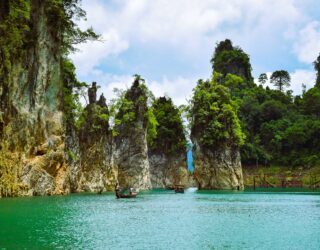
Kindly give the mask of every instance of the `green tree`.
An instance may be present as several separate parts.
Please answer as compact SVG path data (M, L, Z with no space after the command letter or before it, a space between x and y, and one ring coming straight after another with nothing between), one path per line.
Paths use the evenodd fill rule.
M62 44L59 48L64 56L77 50L74 45L87 42L89 40L98 40L100 37L100 35L96 34L91 27L87 29L83 30L79 27L79 20L86 20L86 13L80 6L81 0L49 0L46 6L46 10L49 24L53 27L59 27L59 31L55 33L56 39Z
M315 87L310 89L304 94L301 105L302 107L303 113L307 115L312 115L319 118L320 120L320 89Z
M217 43L214 54L216 55L224 51L232 51L234 49L233 46L232 41L229 39L225 39L225 40L218 43Z
M231 99L231 96L228 88L222 85L217 82L218 75L215 73L210 81L199 80L197 86L195 87L193 97L191 101L190 115L191 123L191 139L197 139L201 146L212 149L212 148L217 149L222 146L238 147L244 143L244 139L245 137L241 129L240 122L237 115L237 103Z
M266 73L262 73L262 75L261 73L258 79L258 82L262 85L264 85L268 80L267 74Z
M72 134L72 130L80 128L87 118L87 113L82 106L80 100L80 96L84 97L86 95L85 91L89 87L86 83L78 81L75 72L75 67L69 57L70 54L76 51L75 45L86 42L89 40L97 40L101 37L90 28L83 30L80 28L77 21L86 19L86 13L80 6L81 0L50 0L46 5L46 12L49 24L51 26L56 28L53 33L59 45L58 49L61 59L61 64L63 87L63 104L64 118L67 126L67 134Z
M240 120L242 132L247 138L241 148L241 157L243 165L262 164L277 164L289 166L314 166L320 163L319 153L320 149L320 131L319 127L320 107L320 73L320 55L314 63L314 67L317 72L317 79L316 86L308 90L301 96L294 96L291 90L285 91L285 87L290 86L290 74L285 70L275 71L270 79L273 84L278 87L277 90L262 87L268 76L260 74L258 81L262 83L258 86L244 77L243 69L247 67L249 60L239 60L249 58L233 47L232 42L228 39L217 44L212 60L215 83L228 89L232 102L239 106L238 116ZM219 145L219 139L223 130L223 126L217 116L212 116L217 110L212 104L213 100L210 93L215 93L215 97L222 102L227 100L224 95L219 95L215 92L220 88L215 89L210 85L210 81L199 81L190 107L196 111L191 123L192 127L191 133L192 137L197 133L205 145Z
M80 101L80 98L84 88L85 90L88 86L86 83L78 81L76 77L74 64L68 59L64 59L62 62L62 72L64 85L63 92L63 96L64 100L63 105L64 118L68 126L71 125L70 129L76 124L83 112L83 108Z
M173 154L182 153L186 151L186 140L182 121L180 111L172 102L171 98L167 97L160 97L155 100L152 106L154 115L158 123L157 129L157 133L156 137L150 146L150 149L157 152L164 153Z
M151 99L155 98L145 84L145 80L138 74L134 75L134 80L131 88L123 92L121 92L117 100L115 100L111 108L111 115L114 114L114 121L115 125L113 133L116 137L121 131L125 133L129 131L132 126L137 126L137 124L142 122L142 126L147 127L147 138L149 143L151 144L157 134L157 127L158 123L155 116L154 117L153 109L154 108L150 107Z
M280 91L283 91L284 89L284 87L289 87L290 85L291 78L288 72L284 70L281 70L273 72L270 78L270 82L274 84L274 86L278 87Z
M231 74L227 74L222 80L218 80L222 83L221 84L229 88L230 92L232 96L236 95L243 89L247 87L247 85L243 79L242 77ZM220 78L219 74L216 74L216 77Z
M302 83L301 88L302 86L302 94L303 96L306 92L306 88L307 88L306 84Z
M268 100L261 105L261 114L263 121L266 121L277 120L283 117L285 112L287 111L286 106L282 103L278 101L274 100Z
M76 50L74 45L85 42L89 40L97 40L100 36L95 33L92 28L84 30L80 29L77 20L85 19L86 13L80 6L80 0L48 0L45 4L40 1L20 0L9 0L0 2L0 56L1 60L0 67L0 87L3 91L0 92L0 107L7 105L8 80L9 73L12 71L12 65L17 63L25 57L28 50L32 45L37 34L35 22L38 22L36 14L32 15L34 11L38 11L40 3L44 6L47 24L50 28L51 34L55 39L57 54L61 64L63 84L63 97L65 102L63 106L66 116L70 117L70 113L75 112L75 109L79 109L80 103L76 100L71 100L79 95L74 93L73 87L77 93L80 88L85 86L85 84L78 82L74 73L75 69L73 63L66 57L72 52ZM0 114L0 125L1 123L1 112Z
M314 67L317 73L316 84L315 86L319 88L320 88L320 53L319 55L315 61L314 62Z

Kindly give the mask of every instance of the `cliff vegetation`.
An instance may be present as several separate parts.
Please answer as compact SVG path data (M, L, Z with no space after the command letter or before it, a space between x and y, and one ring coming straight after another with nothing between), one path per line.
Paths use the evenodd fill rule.
M94 82L90 85L77 79L74 66L69 57L76 49L77 44L101 38L92 29L82 30L78 25L78 20L85 19L86 13L80 6L80 0L8 0L0 2L0 196L37 195L47 195L86 191L100 192L112 189L116 182L125 187L134 187L141 190L156 187L164 187L180 183L187 185L186 148L189 133L184 127L181 111L168 96L155 98L140 75L134 75L133 85L127 90L118 90L118 97L109 101L102 95L97 99L98 85ZM313 169L320 165L320 55L315 59L314 66L317 75L314 87L307 90L306 85L302 84L303 94L294 96L290 89L291 77L289 72L283 69L276 70L270 75L262 72L255 82L252 73L252 68L249 55L228 39L217 43L211 60L213 72L209 79L198 81L187 109L190 129L190 138L194 145L195 175L199 188L218 189L243 189L242 166L266 166L275 165L307 169ZM272 90L266 83L275 85Z

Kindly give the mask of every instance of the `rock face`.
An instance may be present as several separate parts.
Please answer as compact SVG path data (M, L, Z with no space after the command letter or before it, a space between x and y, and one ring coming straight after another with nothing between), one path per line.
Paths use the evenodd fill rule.
M239 150L233 150L225 148L221 150L215 150L211 151L201 148L198 143L194 140L195 147L194 156L194 160L195 168L194 175L195 179L198 184L198 189L215 189L224 190L222 189L231 190L244 190L241 161Z
M60 69L60 56L57 49L60 44L56 38L59 31L55 29L48 22L45 1L31 1L30 19L29 24L30 29L28 34L33 42L24 48L20 48L20 51L15 58L11 58L10 69L1 71L0 82L1 109L0 116L1 157L0 168L0 195L32 195L55 194L69 192L69 186L67 181L68 171L64 159L64 130L61 107L61 95L62 85ZM5 8L0 10L2 18L8 18ZM16 162L15 166L8 164L10 160ZM5 156L11 154L11 159ZM8 181L10 178L15 181Z
M154 102L152 107L154 115L158 123L156 136L149 145L149 156L151 180L153 188L163 188L172 186L178 184L188 185L188 175L186 157L186 140L181 117L179 109L172 102L171 98L165 97L159 97Z
M115 154L115 163L118 170L118 181L121 187L125 188L132 187L139 191L140 190L151 189L150 174L149 168L148 151L147 146L145 129L141 128L139 129L135 128L128 131L129 135L120 139L116 139L116 143L117 147Z
M115 144L116 148L114 157L115 167L118 171L118 181L121 187L125 188L132 187L139 191L139 190L150 189L151 187L149 165L147 139L147 130L148 122L146 114L147 114L147 98L144 87L140 82L140 78L136 78L131 88L125 94L125 101L120 109L117 119L122 120L121 124L117 128L118 134L115 140ZM129 113L133 116L128 117Z
M116 127L118 134L114 139L108 122L109 114L105 99L102 95L97 102L97 87L95 83L88 89L89 103L83 113L83 119L80 125L70 124L67 110L66 89L72 93L72 85L69 90L66 74L70 68L66 67L62 54L65 49L62 39L64 20L58 20L63 10L60 1L49 1L34 0L30 1L0 1L0 140L0 196L48 195L87 191L92 192L100 192L113 189L117 181L123 187L133 187L138 190L151 189L150 167L148 155L147 134L149 122L148 118L147 93L145 85L140 83L141 79L137 77L132 87L125 95L126 101L120 109L117 119L122 120ZM157 188L174 182L177 172L185 173L185 169L178 169L182 166L183 156L177 158L165 156L160 154L152 154L151 161L154 183ZM178 178L183 181L183 175Z
M194 164L194 177L198 184L199 189L224 189L243 190L243 181L239 147L243 143L244 137L237 114L236 106L232 100L228 89L220 84L214 74L211 81L199 81L195 89L192 104L192 114L191 139L193 143L194 150L193 154Z
M113 167L113 158L112 135L109 126L109 115L108 108L106 104L106 100L102 94L97 102L96 99L96 83L94 82L88 91L89 103L84 111L85 119L79 131L78 144L75 148L75 163L70 166L71 170L71 185L72 191L81 192L81 191L92 192L100 192L109 190L113 190L114 186L116 183L116 172Z
M171 187L174 185L179 184L183 185L188 186L188 172L186 166L186 158L183 154L179 156L175 155L174 156L170 156L163 154L153 153L149 153L149 161L150 167L151 183L153 188L164 188Z
M251 66L250 62L249 57L241 48L233 46L231 40L227 39L218 43L215 52L211 61L214 71L221 73L225 76L228 74L233 74L242 77L246 81L250 82L254 80L251 74Z

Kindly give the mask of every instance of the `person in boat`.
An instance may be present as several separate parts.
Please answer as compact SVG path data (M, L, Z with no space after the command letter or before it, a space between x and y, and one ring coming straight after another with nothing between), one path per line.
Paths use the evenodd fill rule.
M115 186L115 190L116 194L120 194L120 189L121 191L120 186L118 181Z
M132 187L130 189L130 195L132 195L134 191Z
M116 195L117 199L121 198L120 197L120 190L121 192L120 186L118 181L114 188Z

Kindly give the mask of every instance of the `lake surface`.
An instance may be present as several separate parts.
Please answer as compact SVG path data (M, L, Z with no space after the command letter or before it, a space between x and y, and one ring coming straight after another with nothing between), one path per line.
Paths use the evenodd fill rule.
M297 193L213 192L197 191L193 189L188 189L185 194L176 194L172 191L153 191L142 193L135 199L115 199L114 194L77 194L65 196L0 199L0 249L175 249L314 249L320 249L320 193Z

